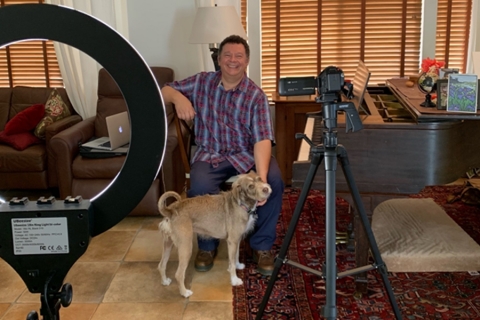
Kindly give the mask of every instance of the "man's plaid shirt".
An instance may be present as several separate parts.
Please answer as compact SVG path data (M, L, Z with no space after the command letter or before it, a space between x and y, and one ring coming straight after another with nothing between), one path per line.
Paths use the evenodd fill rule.
M222 161L227 160L234 166L239 173L245 173L254 166L253 148L255 143L266 139L274 141L274 135L271 121L270 110L267 97L257 85L245 75L239 85L234 89L226 91L221 83L221 71L215 72L202 72L180 81L176 81L166 84L180 92L191 101L196 113L194 120L196 152L190 162L201 161L209 162L215 167Z

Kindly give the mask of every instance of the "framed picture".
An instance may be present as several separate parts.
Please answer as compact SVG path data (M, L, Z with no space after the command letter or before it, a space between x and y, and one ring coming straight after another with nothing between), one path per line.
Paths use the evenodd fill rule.
M477 91L477 111L480 106L480 95L478 91L480 91L480 79L478 80Z
M439 78L442 79L448 79L448 75L451 74L457 74L459 73L459 69L457 68L441 68L439 71Z
M477 109L477 89L478 84L477 79L477 75L473 74L450 74L448 79L447 100L447 111L456 112L476 113Z
M436 105L438 110L446 110L447 108L448 79L441 79L437 80L437 101Z

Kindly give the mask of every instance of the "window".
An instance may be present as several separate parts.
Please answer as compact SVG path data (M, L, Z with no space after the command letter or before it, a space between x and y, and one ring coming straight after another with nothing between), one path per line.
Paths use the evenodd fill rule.
M279 78L293 76L316 76L325 68L331 65L339 66L344 72L347 79L353 77L359 60L363 60L372 73L370 83L380 83L389 78L419 73L421 41L422 0L303 0L261 0L262 22L262 87L269 97L276 92ZM468 48L468 32L470 24L471 0L456 0L452 7L453 0L438 0L438 17L436 55L436 60L445 60L448 67L457 68L464 72L466 65L466 56ZM242 0L242 9L244 3L249 0Z
M26 86L57 87L64 87L52 41L27 40L9 45L0 49L0 87L12 87L21 85ZM43 0L0 0L0 6L29 3L43 3Z
M245 31L246 33L247 31L247 23L246 19L247 13L247 2L244 0L241 1L240 16L242 25Z
M458 68L461 72L465 72L466 68L468 49L468 42L470 33L470 29L472 6L472 0L438 0L437 19L436 48L435 59L447 62L445 67L454 68Z

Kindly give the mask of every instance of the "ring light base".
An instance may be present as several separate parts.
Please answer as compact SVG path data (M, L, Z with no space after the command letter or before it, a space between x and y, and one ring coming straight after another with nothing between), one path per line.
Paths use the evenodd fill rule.
M76 203L56 201L46 204L41 204L23 200L15 204L13 202L0 204L0 225L2 229L0 236L0 257L6 261L22 278L30 293L41 293L41 313L45 320L58 320L60 305L66 306L70 305L72 294L71 284L62 285L63 281L71 267L85 252L90 241L90 224L92 212L90 201L86 200ZM30 314L27 319L35 319L35 314Z

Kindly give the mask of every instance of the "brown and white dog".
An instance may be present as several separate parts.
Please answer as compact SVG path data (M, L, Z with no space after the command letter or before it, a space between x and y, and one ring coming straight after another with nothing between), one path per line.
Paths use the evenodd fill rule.
M242 280L237 277L236 269L242 269L246 266L239 262L239 247L242 237L253 229L256 218L255 212L257 203L267 199L272 191L270 186L262 181L255 172L251 171L247 174L241 174L233 184L231 190L215 195L206 195L183 199L175 192L166 192L160 198L158 203L159 211L165 217L158 226L164 237L163 248L163 255L158 267L162 280L163 285L171 284L171 279L166 277L166 267L173 244L178 248L179 264L175 276L182 296L188 297L194 292L186 289L184 281L186 271L192 252L194 232L207 238L227 239L229 265L228 270L231 276L231 284L235 286L242 285ZM177 201L166 207L166 200L173 196Z

